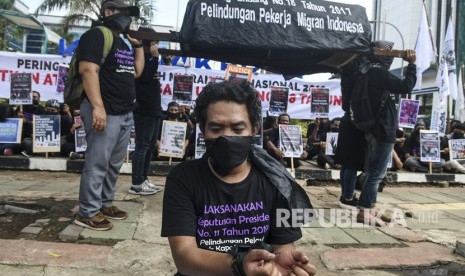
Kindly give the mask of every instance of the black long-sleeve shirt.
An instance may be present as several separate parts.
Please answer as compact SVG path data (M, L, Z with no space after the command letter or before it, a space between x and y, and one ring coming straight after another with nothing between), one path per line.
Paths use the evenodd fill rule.
M144 116L151 117L161 117L162 113L161 100L160 88L160 84L157 73L158 71L158 65L159 57L153 57L149 54L145 54L145 64L144 69L140 77L135 80L136 88L136 105L134 113Z

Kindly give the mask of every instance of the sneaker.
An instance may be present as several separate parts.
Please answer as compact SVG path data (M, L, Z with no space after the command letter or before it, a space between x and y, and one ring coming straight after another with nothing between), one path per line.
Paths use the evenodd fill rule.
M128 192L131 194L140 195L151 195L156 193L161 190L156 190L149 187L147 183L144 181L142 184L138 185L132 185Z
M358 200L355 195L354 195L352 199L351 200L347 200L342 196L340 197L340 201L338 202L338 206L345 209L356 209L358 204Z
M74 224L87 228L94 230L101 231L105 231L111 229L113 226L113 224L105 218L105 216L100 212L98 212L95 216L91 217L83 217L79 215L76 216L78 217L74 220Z
M103 208L99 211L106 217L111 219L120 220L126 219L128 217L128 213L121 210L117 207L116 206L113 206L109 207Z
M31 155L29 155L26 151L22 151L21 154L22 155L25 157L30 158L33 156Z
M146 183L147 186L157 191L159 191L163 190L163 187L156 185L152 183L151 183L148 179L143 182Z

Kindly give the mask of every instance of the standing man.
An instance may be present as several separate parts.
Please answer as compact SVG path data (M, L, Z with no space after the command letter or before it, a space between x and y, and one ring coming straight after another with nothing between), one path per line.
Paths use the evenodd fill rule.
M113 37L113 44L107 57L102 64L103 50L105 41L103 32L98 28L92 28L81 37L77 52L78 73L82 76L84 91L84 98L80 107L80 112L86 131L87 146L85 163L81 177L79 199L79 212L74 222L75 224L95 230L109 230L114 225L106 218L117 219L123 219L127 218L127 213L118 209L113 203L117 180L126 152L133 120L132 112L135 96L135 79L141 75L144 65L144 55L141 42L128 36L127 37L134 50L131 50L120 36L128 31L132 20L131 16L139 16L139 8L135 6L130 6L123 0L103 1L101 12L104 26L111 30Z
M207 84L196 100L195 114L206 143L206 154L200 159L182 162L171 171L167 178L163 204L162 235L168 238L173 258L178 270L177 275L314 275L315 267L309 264L308 258L301 252L295 250L294 242L301 238L301 228L282 222L287 219L277 213L288 213L294 208L311 208L310 202L305 192L282 166L262 149L252 146L253 138L259 127L261 109L259 95L246 83L240 84L228 82Z
M393 61L393 57L374 57L368 71L368 85L371 105L373 109L379 113L377 121L372 128L365 133L366 145L365 165L366 179L358 203L360 210L357 217L358 221L380 226L385 225L375 207L377 196L378 186L386 174L386 170L396 139L396 131L398 124L396 108L389 94L393 93L398 94L407 94L411 92L416 82L416 58L414 50L406 50L406 55L402 58L409 62L404 79L400 79L392 74L388 71ZM372 47L382 49L392 49L394 43L387 41L374 41Z
M132 163L132 185L128 193L142 195L150 195L162 190L162 188L151 183L148 179L148 173L150 166L152 155L156 148L158 133L162 111L161 103L160 86L158 75L158 64L159 60L158 41L143 40L142 42L144 51L145 63L144 69L140 78L136 79L136 107L134 111L134 123L136 136L135 147ZM139 31L157 33L151 28L139 27Z

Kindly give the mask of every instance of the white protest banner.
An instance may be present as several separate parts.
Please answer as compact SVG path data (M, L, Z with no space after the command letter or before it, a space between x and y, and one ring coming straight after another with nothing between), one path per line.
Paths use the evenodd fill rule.
M64 57L57 55L34 54L6 52L0 51L0 98L9 98L10 74L18 72L23 73L31 73L32 82L31 87L32 91L38 91L41 95L41 101L45 101L51 99L55 99L63 103L63 94L58 92L57 93L58 76L58 72L60 64L64 64L68 65L71 57Z
M184 149L187 126L187 123L181 122L170 121L164 120L163 122L160 143L160 147L159 156L165 156L169 157L182 158L184 155Z
M438 133L435 131L424 130L420 130L420 161L425 162L440 162L440 142Z
M75 132L75 152L85 152L87 147L86 138L86 134L83 122L80 116L75 116L74 119L74 124L76 125Z
M9 143L13 144L17 143L21 143L21 139L23 120L19 118L8 118L4 121L0 123L0 143Z
M451 139L447 142L449 143L450 157L451 160L465 160L465 139Z
M299 158L303 152L303 144L301 127L297 125L287 125L279 124L279 148L283 153L285 157L290 157Z
M295 78L285 81L282 75L270 74L254 74L252 78L252 86L258 91L262 104L262 110L264 114L269 108L270 95L272 86L289 87L289 93L287 113L294 119L312 119L315 117L310 113L311 93L311 87L319 87L329 89L329 118L341 117L345 114L342 109L342 99L340 87L340 80L333 80L318 82L308 82L299 78ZM186 74L194 76L193 101L195 100L205 86L211 81L220 78L224 78L224 71L203 69L187 68L175 66L167 66L159 65L159 72L161 87L161 95L162 107L165 111L169 102L173 101L173 80L175 74Z
M60 115L33 115L33 153L56 152L60 152Z
M332 132L328 132L327 134L326 141L326 145L325 154L328 155L335 155L336 150L338 141L338 134L340 133Z

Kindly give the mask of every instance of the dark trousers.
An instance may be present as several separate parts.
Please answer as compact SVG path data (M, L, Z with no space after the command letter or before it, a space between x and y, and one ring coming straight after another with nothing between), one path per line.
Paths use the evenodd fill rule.
M134 123L136 136L135 143L135 150L132 159L132 185L140 185L147 179L148 173L150 167L150 163L153 154L156 149L156 143L158 136L160 120L160 117L153 117L143 116L138 114L134 114Z

